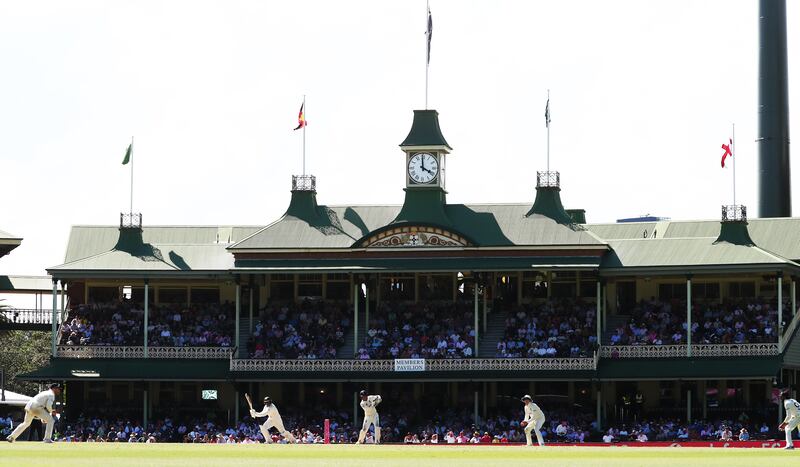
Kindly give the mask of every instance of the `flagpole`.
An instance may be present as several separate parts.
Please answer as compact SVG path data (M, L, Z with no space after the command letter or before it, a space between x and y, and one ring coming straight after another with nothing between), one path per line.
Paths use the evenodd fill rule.
M550 122L549 109L550 91L548 88L547 105L546 127L547 129L547 170L549 173L550 169L549 163L550 161Z
M131 162L130 160L131 166L131 170L130 191L130 209L129 213L133 213L132 205L133 199L133 162L132 158L133 150L134 137L132 135L131 142Z
M735 123L732 123L732 128L731 149L731 153L733 161L732 160L733 178L733 201L734 207L736 204L736 174L735 167L736 163L735 148Z
M428 86L429 64L429 45L430 37L427 36L431 33L427 28L428 26L428 19L430 15L429 0L426 3L426 38L425 45L426 55L425 53L426 59L425 84L425 110L429 109L428 108Z
M303 131L303 138L302 171L304 177L306 174L306 126L308 126L304 124L302 129ZM303 107L303 118L304 122L307 121L306 117L307 113L307 109L305 107L306 97L304 94L302 109Z

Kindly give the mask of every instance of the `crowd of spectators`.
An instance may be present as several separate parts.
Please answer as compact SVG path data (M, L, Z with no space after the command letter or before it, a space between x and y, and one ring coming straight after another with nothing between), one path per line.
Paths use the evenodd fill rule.
M721 302L695 303L692 309L692 342L700 344L725 344L770 343L777 342L777 305L773 302L754 300L726 300ZM611 345L678 345L686 343L686 306L685 301L676 300L663 302L653 299L639 303L631 310L629 322L615 330L610 339Z
M383 302L370 317L365 338L357 351L357 359L391 359L396 358L457 359L474 357L475 332L473 327L474 319L474 309L469 303L458 301L412 303L396 302Z
M724 420L708 421L700 420L689 423L675 419L646 420L628 425L624 424L609 428L602 434L602 441L606 443L638 441L638 442L657 441L677 442L684 441L746 441L758 439L769 439L776 435L775 430L769 427L765 422L752 424L747 420Z
M630 423L620 423L599 431L591 414L571 411L555 410L547 413L547 420L541 431L546 443L569 443L602 442L606 443L663 441L670 442L693 441L741 441L773 439L778 433L765 422L753 423L745 415L736 420L724 419L710 421L700 420L689 423L673 418L645 419ZM201 417L178 419L167 417L159 418L144 427L141 421L131 417L119 416L113 417L80 415L76 418L56 421L55 440L70 442L209 443L239 444L265 442L257 424L264 421L246 416L237 424L228 424ZM414 444L460 444L525 443L525 435L520 423L522 416L521 410L500 411L476 424L470 410L442 409L426 414L427 421L412 423L403 413L385 412L381 414L382 442ZM298 443L313 444L324 442L324 420L329 418L331 443L356 443L359 427L353 427L350 413L343 410L306 410L290 408L284 410L283 419L286 426L294 435ZM0 418L0 439L4 438L14 426L10 418ZM287 441L273 429L270 440L278 444ZM375 441L371 432L367 438L367 443Z
M597 342L595 321L596 311L594 304L589 304L579 301L565 299L548 301L537 305L531 304L513 308L506 319L504 336L497 343L496 356L503 358L569 357L588 357L592 355L593 349Z
M306 300L298 304L285 303L269 305L260 311L260 320L254 327L254 332L248 344L248 350L251 358L275 359L280 358L303 359L327 359L336 358L338 348L344 344L344 337L350 326L351 311L349 306L345 303Z
M148 345L155 347L193 347L197 346L230 347L232 343L235 323L234 319L235 309L230 303L202 303L189 306L176 304L150 305L148 311ZM67 320L61 327L61 344L72 346L143 346L143 333L144 309L143 305L129 301L117 301L108 303L79 305L70 311Z

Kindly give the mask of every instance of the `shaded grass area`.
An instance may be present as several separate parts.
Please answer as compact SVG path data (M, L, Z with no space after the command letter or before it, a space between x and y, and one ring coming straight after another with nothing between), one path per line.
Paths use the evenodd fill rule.
M221 466L307 465L312 466L390 466L399 465L480 466L484 467L498 465L575 466L665 466L687 465L698 466L744 466L785 464L800 465L800 451L784 451L780 449L665 448L579 447L472 446L332 445L215 445L193 444L61 443L49 444L19 442L14 444L1 443L0 448L0 466L121 466Z

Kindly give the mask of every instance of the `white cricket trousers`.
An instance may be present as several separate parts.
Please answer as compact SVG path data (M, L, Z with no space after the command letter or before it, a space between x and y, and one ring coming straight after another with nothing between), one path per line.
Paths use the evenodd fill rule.
M545 418L543 414L538 418L533 418L524 429L526 437L526 442L528 446L533 446L531 432L535 432L537 440L539 446L544 446L544 441L540 431L545 422Z
M265 439L265 443L272 443L272 439L269 430L274 427L278 430L280 434L284 436L290 443L295 443L296 439L292 434L285 429L282 419L274 419L270 417L260 426L260 430Z
M793 446L792 432L796 429L800 430L797 425L800 425L800 420L793 420L789 422L785 428L785 432L786 444L788 446Z
M52 439L52 437L54 426L54 420L50 413L40 407L30 408L30 409L26 407L24 421L14 429L8 438L15 440L32 422L36 418L40 419L46 425L44 437L44 440Z
M381 431L379 419L379 415L376 414L371 416L365 416L364 419L361 431L360 432L358 442L363 443L370 426L370 425L374 425L375 435L375 442L376 444L380 443Z

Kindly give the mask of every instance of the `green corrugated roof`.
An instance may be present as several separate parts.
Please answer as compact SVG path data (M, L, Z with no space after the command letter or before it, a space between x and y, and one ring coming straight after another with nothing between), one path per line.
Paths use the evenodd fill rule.
M478 246L511 246L518 245L563 246L585 245L603 247L605 243L590 231L580 226L560 224L547 217L535 214L525 218L531 204L480 204L472 205L452 204L446 205L446 212L455 230L476 242ZM248 238L230 247L233 250L293 248L298 249L325 248L346 248L352 246L355 241L388 224L397 216L401 206L319 206L328 213L337 229L316 227L293 216L287 215Z
M756 246L735 245L727 242L715 243L715 238L707 237L705 238L674 238L619 240L613 240L609 242L612 249L602 261L602 268L607 274L612 270L624 268L631 273L634 269L656 269L667 270L674 269L677 273L707 271L717 268L721 270L731 270L735 268L754 271L783 269L788 268L800 271L800 265Z
M52 278L49 276L4 276L0 275L0 292L15 292L19 293L24 292L46 292L52 290Z
M143 230L143 242L162 245L215 245L220 244L224 246L235 243L259 230L260 226L145 226ZM109 251L115 246L119 238L119 226L73 226L71 230L64 262L68 263Z
M750 236L757 246L786 258L794 260L800 260L800 218L779 218L759 219L748 219L748 229ZM720 232L720 220L700 220L698 221L664 221L657 223L666 226L665 230L658 229L657 238L717 238ZM585 226L599 237L608 240L642 238L645 231L651 237L657 224L653 222L637 223L591 224Z
M596 256L547 256L525 257L460 257L454 252L453 257L409 258L364 258L280 259L236 260L236 269L243 271L322 272L353 271L373 271L388 272L411 271L427 272L446 271L469 271L526 270L539 267L544 268L597 269L600 263L600 258Z

